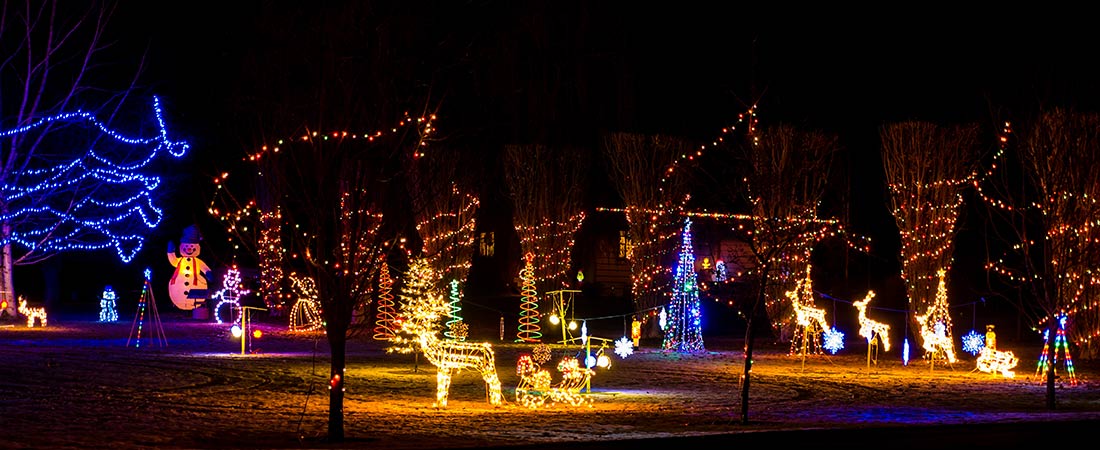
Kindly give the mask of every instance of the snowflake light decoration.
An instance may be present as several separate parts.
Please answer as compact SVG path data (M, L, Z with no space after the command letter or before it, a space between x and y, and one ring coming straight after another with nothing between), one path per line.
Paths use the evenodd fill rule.
M622 358L626 359L625 358L629 356L633 353L633 342L625 336L622 336L619 340L615 341L615 348L614 352Z
M832 354L834 354L838 351L844 348L844 333L840 332L834 327L833 327L823 332L824 342L825 340L823 347Z
M962 337L963 350L973 355L979 354L985 346L985 338L974 330L971 330L970 332Z

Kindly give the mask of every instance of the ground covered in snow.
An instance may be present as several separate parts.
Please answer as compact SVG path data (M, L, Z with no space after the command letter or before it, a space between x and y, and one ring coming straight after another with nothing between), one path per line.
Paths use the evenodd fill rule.
M705 353L694 355L670 353L644 345L627 358L612 356L610 369L597 369L583 406L558 405L532 410L516 402L518 355L532 352L533 345L494 341L498 371L506 403L493 407L486 400L485 386L477 373L463 372L454 378L447 408L433 408L436 382L435 369L419 357L384 352L385 343L366 337L348 343L346 441L337 445L326 441L328 405L327 382L329 355L324 335L293 333L276 323L255 322L264 335L248 344L244 352L225 326L178 317L161 320L165 341L156 340L156 324L143 322L139 340L135 322L53 321L45 328L29 328L22 324L0 326L0 400L3 426L8 432L0 448L374 448L397 449L462 448L702 436L813 428L870 430L897 426L912 427L956 423L1100 421L1100 366L1093 361L1075 361L1076 385L1070 385L1067 373L1060 373L1056 410L1048 410L1035 371L1042 344L999 342L1002 349L1014 350L1020 361L1013 379L975 371L974 357L964 352L958 363L933 367L919 358L904 365L897 345L869 366L864 342L851 340L837 355L790 356L787 346L760 340L752 371L748 424L741 423L739 389L743 342L735 338L708 337ZM552 361L578 353L580 347L551 345ZM555 383L560 375L551 363L546 363Z

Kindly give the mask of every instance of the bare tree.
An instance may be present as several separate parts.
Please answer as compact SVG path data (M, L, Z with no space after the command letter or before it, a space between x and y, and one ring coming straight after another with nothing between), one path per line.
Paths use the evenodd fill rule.
M670 255L674 253L681 224L683 204L687 199L689 182L681 173L670 173L682 155L689 152L692 146L686 140L664 135L644 135L628 133L613 133L604 137L602 148L609 166L609 177L623 198L631 243L630 261L632 277L632 295L639 321L644 321L646 314L668 302L672 277ZM654 326L647 326L646 334L652 336L656 334Z
M970 187L977 161L978 127L974 125L945 127L926 122L908 121L883 126L880 130L885 171L894 218L901 236L902 277L905 281L910 310L916 314L906 320L916 320L917 316L926 317L926 324L914 323L916 329L932 329L936 321L945 324L947 336L952 335L949 311L934 308L937 290L941 281L937 273L941 270L949 271L953 257L954 239L957 233L956 223L963 204L963 191Z
M789 125L779 125L771 128L758 128L744 140L731 142L730 150L740 153L739 161L743 161L745 194L748 198L752 225L746 230L751 234L748 239L755 261L754 278L758 281L755 298L744 311L747 323L745 357L741 388L741 420L747 423L755 324L761 306L765 304L771 324L791 320L790 305L780 306L785 292L792 289L797 279L804 276L815 244L841 227L837 220L818 218L819 204L824 195L833 159L840 147L836 137L819 131L803 131Z
M161 179L148 171L159 153L182 156L188 145L170 141L160 102L149 97L133 95L150 114L138 114L130 96L139 91L137 81L143 69L144 55L124 54L125 49L113 50L107 30L115 10L115 3L95 1L74 7L62 1L4 2L0 8L0 172L0 247L0 288L8 307L2 312L14 315L13 266L38 263L70 249L89 250L115 249L122 261L129 261L141 249L150 230L159 224L163 213L155 204Z
M1100 325L1096 308L1091 307L1100 297L1100 291L1095 275L1100 262L1100 232L1095 223L1100 214L1100 182L1095 173L1094 162L1100 155L1100 115L1056 108L1041 113L1037 119L1026 124L1017 141L1012 139L1011 129L1006 123L1001 142L1005 144L992 165L988 176L978 185L992 212L998 213L1004 225L996 228L1006 251L1004 255L988 263L990 269L1002 275L1001 280L1022 294L1015 302L1035 329L1046 329L1051 337L1057 332L1062 314L1067 316L1069 340L1081 344L1083 351L1091 348L1083 343L1091 340ZM1046 372L1046 407L1056 409L1055 364L1049 360ZM1013 148L1018 158L1011 158Z
M533 254L535 279L538 292L559 289L566 283L571 265L571 254L576 233L584 221L583 201L590 161L586 152L573 148L554 148L543 145L507 145L505 149L505 178L513 203L513 218L523 253Z
M464 282L471 266L474 249L476 220L480 201L471 186L475 171L461 170L456 162L461 159L456 148L433 148L430 152L408 161L409 167L405 172L418 234L421 241L421 253L439 279L434 287L442 291L445 284L452 280Z

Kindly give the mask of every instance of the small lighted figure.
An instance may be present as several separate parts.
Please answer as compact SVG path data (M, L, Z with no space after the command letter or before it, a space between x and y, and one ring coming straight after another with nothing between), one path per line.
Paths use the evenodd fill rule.
M176 268L169 281L169 292L170 298L176 307L188 312L204 305L207 294L208 281L212 272L209 266L198 257L201 250L202 235L194 224L184 229L178 249L171 240L168 244L168 261Z
M42 328L47 326L47 315L44 307L28 307L26 298L22 296L18 296L18 312L27 318L27 326L33 328L36 322L38 322Z
M103 292L101 297L100 304L99 322L116 322L118 319L117 304L117 299L116 294L112 287L108 284Z
M222 306L229 306L231 311L236 309L238 313L234 316L233 323L240 324L240 305L239 301L241 297L250 293L252 291L240 287L241 278L240 273L235 265L227 271L223 281L223 288L211 296L211 300L219 300L214 310L215 316L217 323L224 323L222 317Z
M1016 375L1012 369L1016 367L1019 361L1012 351L1001 351L996 348L996 336L993 330L994 325L987 325L987 331L985 337L985 343L976 362L976 370L988 373L998 373L1007 378L1012 378Z

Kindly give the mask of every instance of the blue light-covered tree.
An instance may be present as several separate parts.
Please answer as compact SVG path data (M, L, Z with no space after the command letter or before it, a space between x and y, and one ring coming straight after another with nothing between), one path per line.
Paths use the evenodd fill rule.
M83 2L71 4L47 1L5 3L5 13L0 15L0 29L5 32L0 44L0 78L4 101L0 102L0 269L0 291L9 306L0 315L15 313L12 273L14 266L36 264L68 250L114 249L124 262L128 262L140 251L149 232L162 219L154 193L162 179L152 175L151 167L166 155L183 156L188 144L171 141L157 101L153 100L155 114L146 114L134 104L148 105L148 96L137 89L145 58L129 53L130 46L108 44L117 37L109 25L117 6L110 2Z
M667 308L668 313L663 343L663 349L681 352L700 352L705 351L701 329L701 305L698 289L697 276L694 266L694 253L691 227L692 223L691 219L687 218L683 227L681 247L673 282L673 292Z

